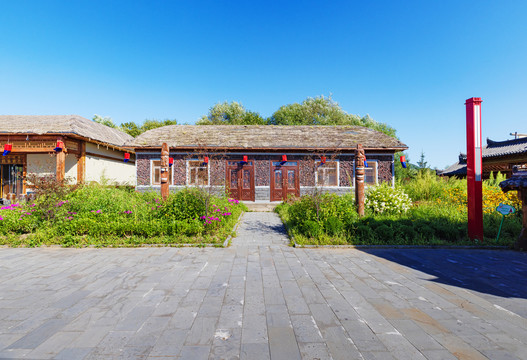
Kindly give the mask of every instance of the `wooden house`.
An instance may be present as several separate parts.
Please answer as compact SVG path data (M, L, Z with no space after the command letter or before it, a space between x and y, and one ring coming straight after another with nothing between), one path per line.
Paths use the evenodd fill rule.
M500 172L508 177L512 176L513 168L515 167L520 170L527 170L527 137L501 141L494 141L487 138L487 144L482 150L482 160L483 170L482 175L484 179L488 179L491 173L495 173ZM451 177L452 176L463 178L467 176L466 154L460 154L458 162L450 166L446 169L438 172L438 175Z
M0 149L4 151L0 159L0 198L4 199L8 198L21 197L31 190L27 180L28 174L47 175L52 175L59 179L65 179L78 183L95 181L99 182L104 181L130 184L135 185L135 155L133 154L128 162L124 162L124 154L131 151L123 147L124 143L130 141L134 138L123 132L95 122L76 115L27 116L23 115L0 115Z
M161 154L161 144L168 143L172 165L169 170L170 189L175 190L189 186L213 187L220 191L227 191L232 198L248 201L281 201L290 194L299 196L317 189L341 194L350 191L354 185L354 154L358 143L365 148L368 166L366 170L366 184L373 185L381 182L394 183L394 153L408 149L406 145L394 138L368 128L356 126L299 126L213 125L207 126L185 125L173 125L150 130L140 135L127 145L133 147L136 153L137 191L160 190Z

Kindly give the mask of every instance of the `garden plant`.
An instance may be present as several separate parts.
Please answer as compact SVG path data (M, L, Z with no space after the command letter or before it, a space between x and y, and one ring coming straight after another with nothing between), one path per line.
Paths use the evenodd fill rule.
M501 203L512 205L517 209L521 209L519 201L515 192L503 193L497 184L504 178L499 174L483 183L484 242L471 241L467 236L466 181L461 179L450 179L438 177L427 169L418 172L414 178L399 182L393 187L386 184L370 187L366 191L366 216L360 219L356 212L353 193L342 196L326 193L321 200L309 195L291 199L279 205L276 210L284 221L295 242L300 245L415 245L512 246L521 230L521 211L506 217L498 244L495 240L502 216L494 210Z
M235 200L219 196L212 196L206 207L200 190L188 188L170 195L166 201L162 201L157 193L139 193L129 189L97 185L86 185L66 191L60 186L47 183L35 200L0 207L0 245L23 246L56 245L69 246L135 246L148 245L210 244L221 245L232 232L237 219L246 206Z

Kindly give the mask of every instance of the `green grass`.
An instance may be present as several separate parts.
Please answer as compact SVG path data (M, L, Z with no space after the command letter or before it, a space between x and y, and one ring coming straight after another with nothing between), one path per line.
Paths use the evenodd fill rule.
M467 235L467 213L450 203L423 200L411 207L405 214L375 214L368 210L362 219L357 216L353 199L351 194L340 198L333 195L324 195L323 200L304 195L300 200L279 205L276 210L287 227L290 235L298 245L399 245L422 246L501 246L512 247L521 230L521 213L506 217L503 226L499 241L496 238L502 216L496 213L484 214L484 242L470 241Z
M82 187L66 195L58 201L52 197L36 199L35 203L20 204L0 211L0 245L19 246L61 245L67 247L84 247L88 246L107 247L133 247L147 245L168 246L213 244L220 246L231 233L239 216L246 208L242 203L237 204L224 197L211 196L196 189L186 189L170 195L167 201L161 201L157 193L138 193L120 189L91 185ZM55 200L50 205L50 198Z

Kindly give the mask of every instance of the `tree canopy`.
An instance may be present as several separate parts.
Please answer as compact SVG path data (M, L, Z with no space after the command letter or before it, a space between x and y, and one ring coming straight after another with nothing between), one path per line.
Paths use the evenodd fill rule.
M118 127L113 121L111 117L103 117L96 114L95 113L92 119L92 120L97 123L114 128L118 128Z
M196 125L266 125L268 121L255 112L249 111L240 103L234 101L230 103L227 102L218 103L211 107L208 114L201 117L196 123Z
M349 114L342 109L339 104L330 97L319 96L314 98L309 97L301 103L295 103L281 106L270 118L264 119L259 113L247 110L243 105L235 101L219 103L210 108L208 114L201 117L196 123L196 125L349 125L362 126L382 132L392 137L396 137L396 130L387 124L378 122L373 119L368 115L361 117L357 115Z
M269 118L269 123L275 125L349 125L362 126L382 132L392 137L396 137L396 130L387 124L378 122L374 120L368 115L361 117L357 115L349 114L342 109L339 104L330 97L319 96L321 97L308 98L301 103L295 103L282 106Z
M162 120L150 119L146 119L143 123L139 125L134 122L128 122L124 123L119 126L114 123L111 117L102 117L98 115L94 115L93 120L98 123L114 128L118 129L134 137L136 137L142 133L149 130L160 127L168 125L177 125L177 119L172 120L168 119Z

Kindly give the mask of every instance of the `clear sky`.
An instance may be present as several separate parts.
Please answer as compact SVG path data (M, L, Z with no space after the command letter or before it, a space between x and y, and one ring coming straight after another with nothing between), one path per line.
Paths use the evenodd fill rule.
M422 150L429 165L442 169L456 161L460 151L465 152L465 99L482 96L483 138L506 140L512 131L527 133L527 117L523 108L527 100L527 1L521 1L274 1L51 1L1 0L0 5L0 114L77 114L90 119L95 114L112 117L116 123L149 119L177 119L179 123L193 123L217 102L238 101L250 110L269 116L282 105L321 95L330 95L349 113L370 116L395 128L401 140L409 146L410 161L417 162Z

